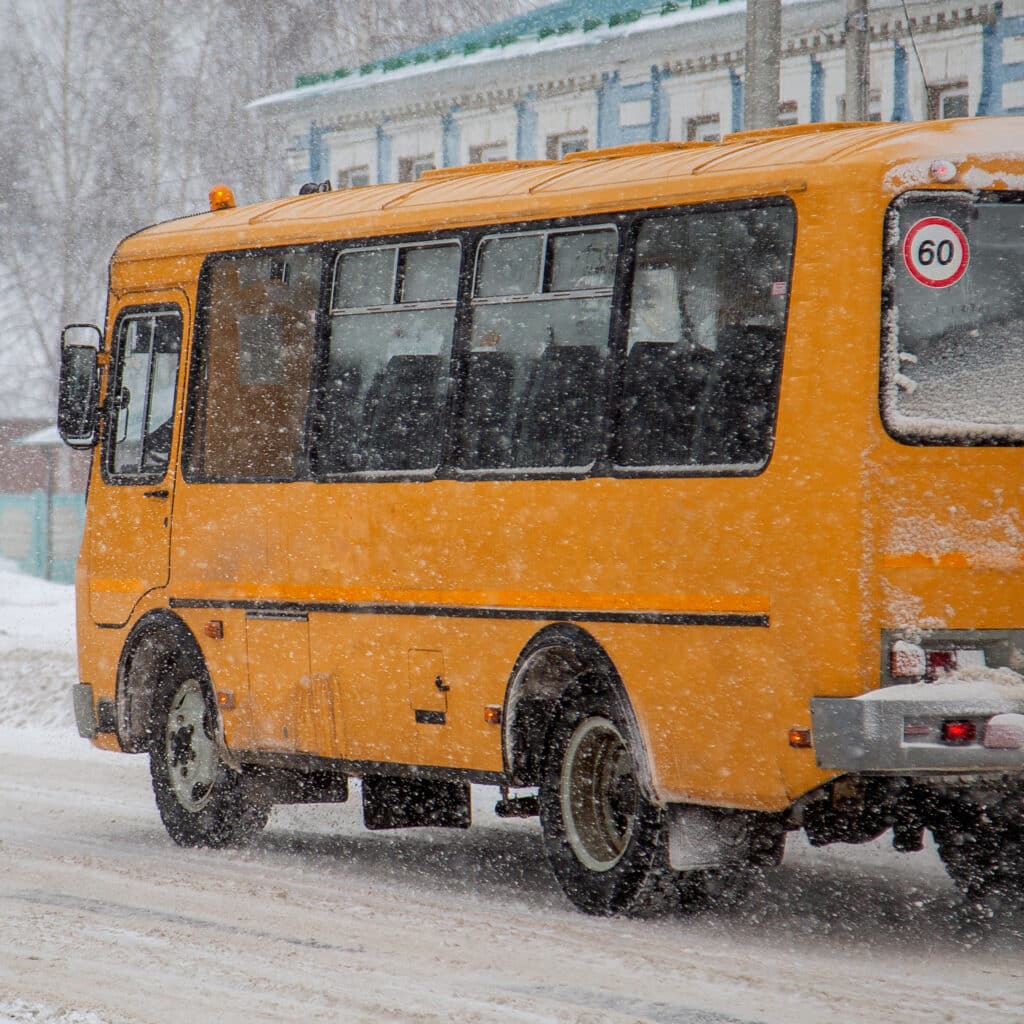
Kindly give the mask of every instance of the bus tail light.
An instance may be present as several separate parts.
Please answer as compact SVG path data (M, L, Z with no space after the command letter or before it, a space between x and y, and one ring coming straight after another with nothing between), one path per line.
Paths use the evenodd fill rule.
M813 744L811 730L805 727L794 727L789 729L788 734L789 745L794 748L803 749L811 748Z
M984 650L974 648L964 648L946 647L942 649L926 649L920 645L900 640L893 643L890 653L890 675L895 679L926 679L933 682L944 673L960 669L985 667L986 663Z
M956 652L951 650L935 650L926 652L927 678L934 679L942 672L953 671L957 666Z
M966 745L974 742L977 737L977 729L975 723L969 720L947 720L942 723L941 732L942 742L951 745Z
M919 678L925 675L927 664L926 654L922 647L899 639L892 646L890 653L890 673L893 678Z
M988 722L985 729L982 742L985 747L991 749L1005 749L1018 750L1024 748L1024 714L1016 713L1004 713L992 717Z

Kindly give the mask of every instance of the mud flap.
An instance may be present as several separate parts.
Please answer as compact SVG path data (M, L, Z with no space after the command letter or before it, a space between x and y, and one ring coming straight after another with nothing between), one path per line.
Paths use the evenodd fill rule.
M718 868L743 862L749 858L751 847L751 825L748 816L740 813L695 805L673 804L668 809L669 863L674 871L688 871Z
M465 829L471 826L470 784L460 782L380 776L365 776L362 781L364 827L373 830L427 826Z

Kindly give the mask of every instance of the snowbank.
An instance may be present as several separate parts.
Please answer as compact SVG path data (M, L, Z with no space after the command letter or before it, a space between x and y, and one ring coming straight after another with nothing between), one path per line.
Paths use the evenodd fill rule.
M68 1010L61 1008L57 1009L40 1004L30 1003L20 999L8 1002L0 1001L0 1024L104 1024L103 1019L88 1011Z
M70 687L77 680L75 638L74 587L56 584L18 573L8 563L0 562L0 727L58 729L73 728Z

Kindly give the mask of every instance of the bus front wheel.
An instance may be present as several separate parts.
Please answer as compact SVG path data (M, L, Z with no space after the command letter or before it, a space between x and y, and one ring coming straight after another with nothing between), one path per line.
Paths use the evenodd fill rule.
M270 809L247 790L243 776L224 763L219 746L216 714L205 681L189 662L180 659L166 673L155 695L150 736L150 772L157 807L167 832L178 845L219 847L242 844L254 836L265 826Z
M592 914L610 915L640 908L654 892L664 857L665 826L663 812L647 800L639 783L634 752L627 739L628 730L618 701L613 695L570 692L560 702L547 739L540 791L540 815L546 856L566 895L581 909Z

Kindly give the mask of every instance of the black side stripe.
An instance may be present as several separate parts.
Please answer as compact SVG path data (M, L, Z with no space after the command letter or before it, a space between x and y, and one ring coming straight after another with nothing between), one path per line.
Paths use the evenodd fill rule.
M411 604L320 602L284 602L249 600L172 598L169 607L177 609L235 609L264 615L300 616L312 613L327 613L357 615L397 615L454 618L615 623L678 626L729 626L766 628L770 625L769 614L758 612L675 612L557 609Z

